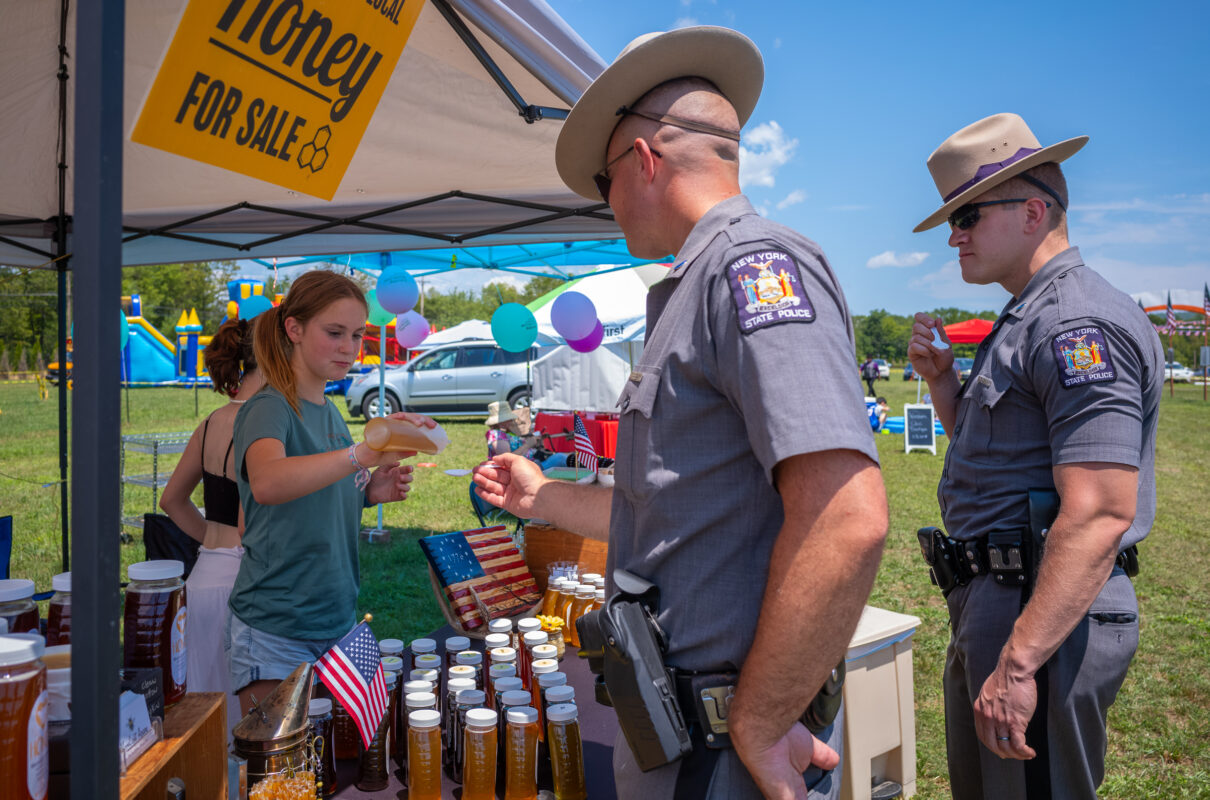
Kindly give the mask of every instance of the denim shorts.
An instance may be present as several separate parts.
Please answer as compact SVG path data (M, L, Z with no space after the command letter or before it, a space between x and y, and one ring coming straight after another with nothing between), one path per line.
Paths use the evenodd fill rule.
M228 612L225 639L225 650L232 683L232 691L237 692L249 684L259 680L284 680L302 663L314 663L342 637L316 640L296 639L276 635L249 626L234 614Z

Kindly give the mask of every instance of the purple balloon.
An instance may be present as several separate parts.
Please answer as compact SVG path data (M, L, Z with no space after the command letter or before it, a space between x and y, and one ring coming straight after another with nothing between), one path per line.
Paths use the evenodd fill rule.
M393 314L402 315L412 310L419 299L419 288L413 277L403 267L393 267L383 270L378 279L376 287L376 299L383 309Z
M603 327L602 323L598 320L589 336L578 340L570 340L566 343L574 350L581 353L587 353L592 351L599 347L603 339L604 335Z
M574 291L567 291L557 296L551 305L551 322L556 331L567 341L587 339L592 333L595 325L598 324L596 308L592 301L584 294Z
M412 349L420 345L428 335L430 331L428 321L414 310L398 316L395 322L396 329L395 334L398 344L405 349Z

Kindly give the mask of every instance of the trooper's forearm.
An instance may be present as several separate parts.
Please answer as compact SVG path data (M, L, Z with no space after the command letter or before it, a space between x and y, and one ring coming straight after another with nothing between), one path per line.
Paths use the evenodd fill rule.
M552 479L540 488L534 502L535 515L562 529L601 541L608 541L613 490L609 487L576 484Z
M947 435L952 438L956 421L958 395L961 385L956 373L951 369L947 369L943 373L928 381L931 398L937 418L943 426Z

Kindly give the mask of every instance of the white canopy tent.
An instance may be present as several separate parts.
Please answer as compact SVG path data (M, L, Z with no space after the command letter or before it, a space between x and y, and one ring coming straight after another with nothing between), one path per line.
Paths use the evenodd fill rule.
M103 732L117 732L119 520L114 508L119 474L118 307L121 265L377 251L488 244L618 238L619 232L604 203L590 204L564 188L555 171L553 153L560 118L604 63L542 0L428 0L334 200L324 203L251 178L130 142L130 132L187 0L91 0L85 3L0 0L0 148L0 265L53 269L59 273L59 349L66 343L67 275L73 275L75 341L72 404L71 515L77 523L71 543L76 601L71 768L73 784L98 799L118 797L117 741ZM63 544L67 548L67 389L63 381L59 394Z
M629 375L642 352L646 329L646 299L648 288L666 276L669 267L659 264L647 264L635 268L592 274L568 283L530 304L538 323L540 345L544 339L555 343L553 347L542 349L533 369L533 407L546 410L571 410L614 411L616 402ZM593 301L605 333L601 346L588 354L578 353L568 346L551 323L551 308L556 297L565 291L578 291Z
M127 265L187 261L419 249L461 245L613 238L619 234L604 203L590 204L564 187L555 170L553 151L562 116L604 63L542 0L428 0L334 200L325 202L249 177L135 143L128 137L185 5L184 0L127 0L123 121L123 263ZM54 238L59 209L58 189L60 3L0 0L0 106L6 109L0 125L0 227L0 265L42 266L56 256ZM67 6L66 53L75 51L74 6ZM66 109L66 154L71 152L75 132L70 108ZM70 217L73 199L68 162L64 212ZM65 60L68 77L75 64Z

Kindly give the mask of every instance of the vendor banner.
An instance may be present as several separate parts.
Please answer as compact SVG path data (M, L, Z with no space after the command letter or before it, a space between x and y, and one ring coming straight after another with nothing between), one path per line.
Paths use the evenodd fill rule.
M387 85L424 3L420 0L189 0L133 131L133 141L230 170L328 201L334 196Z

